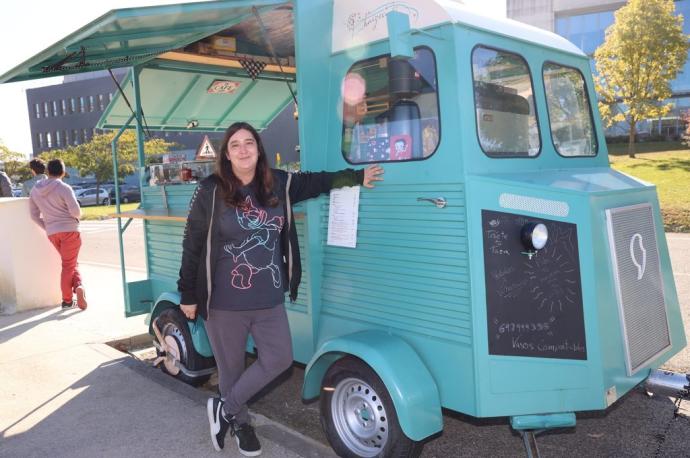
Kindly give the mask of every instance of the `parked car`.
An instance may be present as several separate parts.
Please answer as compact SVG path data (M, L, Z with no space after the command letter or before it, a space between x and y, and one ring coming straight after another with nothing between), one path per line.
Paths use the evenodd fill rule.
M124 185L120 187L120 202L122 203L139 202L141 199L141 195L140 190L138 186L129 185L129 186ZM115 200L115 190L113 187L110 191L110 198L113 203Z
M97 188L88 188L76 191L75 190L75 195L78 202L80 206L97 205L109 205L111 201L109 194L107 190L102 188L99 189L97 194Z

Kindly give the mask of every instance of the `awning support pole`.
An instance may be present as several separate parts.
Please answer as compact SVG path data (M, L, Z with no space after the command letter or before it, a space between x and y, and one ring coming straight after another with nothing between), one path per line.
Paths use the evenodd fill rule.
M115 185L116 213L121 215L120 200L119 177L118 175L119 163L117 149L117 145L120 137L133 120L135 116L131 115L128 120L120 129L113 139L111 143L113 170L113 177ZM123 233L131 220L131 218L123 228L122 222L122 218L118 216L118 234L121 274L125 304L129 303L125 266Z

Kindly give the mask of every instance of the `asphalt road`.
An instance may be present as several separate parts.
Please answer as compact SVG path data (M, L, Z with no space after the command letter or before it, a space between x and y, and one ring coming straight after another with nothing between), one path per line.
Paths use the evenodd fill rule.
M649 397L640 390L633 390L604 412L586 412L577 414L577 427L553 431L537 436L542 457L592 456L601 457L669 457L690 456L690 401L684 401L681 406L681 416L673 418L673 402L667 398ZM426 443L422 457L428 457L525 456L521 438L509 427L507 418L478 419L446 411L444 415L444 432ZM319 422L319 402L304 404L300 398L303 368L296 364L292 369L260 394L251 406L254 410L326 444ZM80 262L120 267L115 221L84 222L82 236L84 242ZM677 289L681 305L686 334L690 337L690 234L667 234ZM125 252L128 269L145 269L143 234L141 222L135 222L125 233ZM690 373L690 350L686 348L667 363L665 368L679 372ZM212 393L215 389L214 378L202 388Z

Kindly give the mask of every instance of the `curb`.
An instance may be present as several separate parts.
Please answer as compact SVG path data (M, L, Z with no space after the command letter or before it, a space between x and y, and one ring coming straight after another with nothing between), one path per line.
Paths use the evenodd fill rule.
M147 333L140 335L112 340L106 344L93 344L105 346L98 350L116 359L121 364L167 389L185 397L200 405L205 406L208 398L208 393L186 384L164 373L157 368L135 358L127 353L123 353L117 350L118 346L123 346L130 342L139 343L144 342L148 344L151 338ZM257 431L266 439L290 451L306 458L337 458L331 448L288 427L250 410L250 414L253 419Z

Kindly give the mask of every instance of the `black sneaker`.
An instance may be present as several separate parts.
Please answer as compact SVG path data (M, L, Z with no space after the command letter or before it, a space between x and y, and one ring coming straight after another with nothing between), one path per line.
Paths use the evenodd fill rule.
M216 451L221 451L224 446L224 439L231 423L225 419L222 411L223 401L219 398L209 398L207 402L207 413L209 421L212 442Z
M253 428L249 423L244 423L239 425L233 420L231 420L231 434L235 437L240 453L245 456L256 456L260 455L262 451L261 446Z
M67 302L63 301L61 304L61 309L63 310L72 308L74 306L74 302L73 301Z

